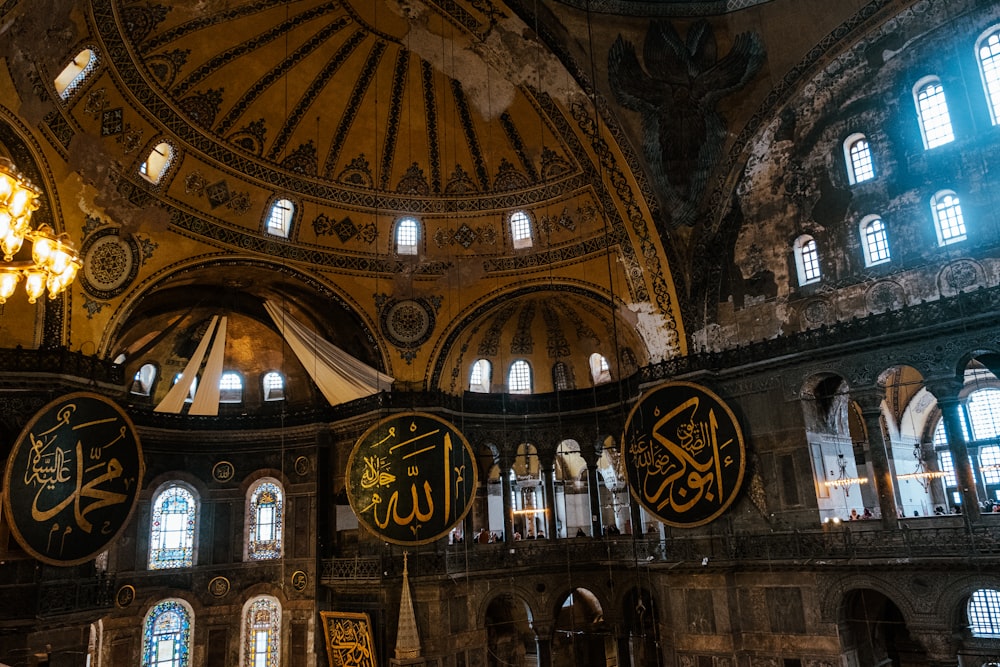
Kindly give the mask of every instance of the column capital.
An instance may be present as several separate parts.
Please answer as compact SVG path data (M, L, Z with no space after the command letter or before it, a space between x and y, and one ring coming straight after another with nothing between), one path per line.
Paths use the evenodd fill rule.
M952 376L946 377L928 378L924 380L924 385L935 397L939 404L954 402L958 401L959 397L964 385L963 378Z
M864 386L850 389L850 398L857 403L863 414L868 413L881 413L882 405L885 398L885 388L879 384L872 386Z

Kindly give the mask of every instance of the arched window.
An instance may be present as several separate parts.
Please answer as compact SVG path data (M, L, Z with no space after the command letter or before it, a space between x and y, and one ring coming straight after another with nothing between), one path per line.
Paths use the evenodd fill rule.
M821 279L819 256L816 242L811 236L803 235L798 238L794 245L794 251L799 285L805 285L817 282Z
M248 492L246 516L247 520L247 560L270 560L280 558L282 554L283 516L283 491L278 481L270 478L264 478L256 483Z
M146 363L134 375L132 384L129 392L136 395L147 396L151 394L152 387L156 377L157 369L155 365L151 363Z
M152 184L159 184L169 169L173 160L174 150L172 146L164 141L155 146L148 156L146 160L140 165L139 170L141 176Z
M278 667L280 654L281 607L276 598L269 596L259 596L249 600L244 607L243 622L243 637L241 666L246 667Z
M418 255L419 229L419 223L415 218L407 217L399 220L396 227L395 239L396 243L396 250L399 255Z
M873 160L869 143L865 135L858 133L848 137L843 144L849 180L852 185L872 179L875 175Z
M969 626L973 637L981 637L1000 638L1000 591L992 589L981 589L974 592L969 600L968 609Z
M886 227L883 221L877 216L872 215L864 217L860 224L860 229L865 258L865 266L872 266L890 261L890 253Z
M487 359L477 359L473 365L470 374L470 391L478 393L489 393L490 389L492 369L491 364Z
M971 436L973 440L980 441L995 438L1000 434L1000 389L988 388L974 391L970 393L966 404L967 411L971 428Z
M524 360L516 360L511 364L508 379L508 383L509 393L516 394L530 394L532 390L531 368L528 362Z
M54 81L54 86L61 99L68 99L73 92L78 89L90 74L96 69L98 61L97 53L91 49L84 49L76 55L73 59L60 73Z
M174 483L161 490L153 499L150 532L150 548L148 566L150 570L179 568L192 566L194 561L195 539L198 516L198 501L191 489Z
M222 374L219 381L220 397L220 403L240 403L243 399L243 381L241 376L235 372L229 371Z
M991 28L992 32L988 31L977 41L977 51L979 65L992 122L995 126L1000 124L1000 29Z
M193 623L193 613L187 603L177 599L166 599L154 605L146 615L143 628L142 667L186 667L190 664L191 642Z
M530 217L524 210L517 210L511 214L509 220L511 236L513 247L517 249L531 247L533 243Z
M957 242L964 241L967 233L959 198L953 191L940 191L931 198L931 208L939 245L942 246Z
M592 353L589 359L589 363L591 372L592 380L595 385L607 382L611 380L610 368L606 357L598 353Z
M559 361L554 364L552 370L553 385L555 390L560 391L570 390L575 388L571 369L565 362Z
M266 223L266 230L269 234L284 238L288 238L290 233L294 216L295 210L294 204L288 199L277 199L270 207Z
M188 403L192 402L196 392L197 386L197 376L192 378L188 393L186 399L185 397L185 402ZM173 384L177 384L177 383L182 381L183 377L183 373L177 373L174 377Z
M954 140L953 132L943 86L937 77L924 77L914 87L913 92L919 124L921 131L925 149L931 149L949 143Z
M285 396L285 381L284 377L280 372L272 371L264 375L263 380L263 397L264 401L277 401L284 400Z

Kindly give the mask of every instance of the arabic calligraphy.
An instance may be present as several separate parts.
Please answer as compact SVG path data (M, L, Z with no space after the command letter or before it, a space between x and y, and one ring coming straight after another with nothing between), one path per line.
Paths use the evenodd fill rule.
M140 445L130 420L117 405L96 394L78 393L63 397L43 408L23 430L10 455L4 477L5 509L15 537L25 550L44 562L65 565L88 560L105 549L127 523L140 488L144 467Z
M371 623L367 614L361 613L331 612L321 612L324 625L327 649L331 665L341 665L355 667L377 667L375 649L371 629Z
M745 469L745 451L742 433L734 415L725 403L706 388L688 382L672 382L661 386L643 397L629 415L623 437L622 453L631 492L644 508L665 524L682 527L693 527L712 521L728 508L740 490Z
M477 483L477 472L471 447L459 431L451 424L430 414L411 412L390 417L374 425L357 442L349 460L347 490L350 504L361 522L385 540L399 544L423 544L445 536L470 510Z

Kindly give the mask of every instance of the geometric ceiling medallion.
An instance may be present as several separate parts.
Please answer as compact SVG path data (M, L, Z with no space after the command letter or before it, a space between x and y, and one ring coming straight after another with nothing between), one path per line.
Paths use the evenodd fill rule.
M126 240L119 236L119 230L115 227L106 227L90 235L83 244L82 253L85 267L81 273L81 284L87 293L97 298L108 299L118 296L134 281L142 261L139 245L133 236Z
M412 349L418 347L428 340L433 331L435 323L434 308L428 301L422 298L391 301L384 304L381 310L380 322L383 335L395 346L406 349Z

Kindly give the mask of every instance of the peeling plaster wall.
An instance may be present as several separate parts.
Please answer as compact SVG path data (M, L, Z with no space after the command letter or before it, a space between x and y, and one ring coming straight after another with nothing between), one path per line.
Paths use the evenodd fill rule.
M717 321L692 334L697 348L724 349L745 342L770 338L997 284L1000 267L1000 219L996 214L1000 184L990 177L990 164L999 144L990 121L975 53L976 38L1000 20L997 6L972 12L975 2L956 4L917 3L890 25L882 26L833 59L782 108L777 110L755 141L734 193L743 222L735 244L731 285L722 294ZM923 147L912 94L912 86L924 75L938 75L944 85L956 141L927 151ZM941 189L954 190L960 197L969 239L939 248L929 199ZM875 179L852 186L849 182L842 143L855 132L867 135L876 171ZM866 268L860 223L868 214L880 216L887 226L891 262ZM817 239L823 279L814 284L799 286L793 250L794 240L804 233Z

